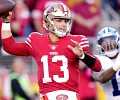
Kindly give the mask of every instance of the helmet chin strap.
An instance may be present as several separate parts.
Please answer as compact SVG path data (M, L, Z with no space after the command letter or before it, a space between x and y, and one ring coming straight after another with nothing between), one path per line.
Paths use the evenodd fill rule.
M68 33L64 32L57 31L56 26L55 29L54 33L59 37L63 37L67 35L67 34Z

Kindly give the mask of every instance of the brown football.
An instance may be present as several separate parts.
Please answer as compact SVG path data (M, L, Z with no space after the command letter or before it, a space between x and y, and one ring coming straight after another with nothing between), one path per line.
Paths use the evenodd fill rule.
M12 11L13 10L15 6L15 2L12 0L0 0L0 17L4 17L8 15L10 11Z

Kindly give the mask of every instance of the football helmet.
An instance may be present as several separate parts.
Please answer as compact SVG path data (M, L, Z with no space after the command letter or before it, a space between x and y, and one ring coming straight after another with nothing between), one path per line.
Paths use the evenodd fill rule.
M113 28L109 27L106 27L102 29L98 32L97 39L97 45L99 49L99 53L103 55L105 55L111 58L115 57L118 53L120 49L120 37L118 32Z
M45 11L44 10L43 21L43 26L49 31L54 33L59 37L63 37L68 34L70 33L72 25L72 19L73 21L70 9L64 4L61 2L55 2L53 3L47 7ZM63 31L61 31L57 30L56 26L54 22L55 17L56 18L61 19L66 19L67 21L66 29Z

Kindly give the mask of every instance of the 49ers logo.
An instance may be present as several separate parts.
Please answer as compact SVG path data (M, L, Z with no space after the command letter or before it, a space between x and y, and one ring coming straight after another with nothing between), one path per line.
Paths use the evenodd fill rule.
M54 7L52 6L48 9L47 13L51 13L54 12Z
M68 96L64 94L61 94L57 96L56 99L59 100L67 100L68 98Z

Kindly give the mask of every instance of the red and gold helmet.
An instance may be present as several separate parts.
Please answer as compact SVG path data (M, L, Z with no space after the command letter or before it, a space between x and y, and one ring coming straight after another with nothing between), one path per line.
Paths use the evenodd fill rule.
M70 33L72 25L72 17L70 9L63 3L61 2L54 2L54 3L48 6L44 12L43 19L43 24L46 29L51 32L55 33L58 37L62 37ZM64 32L58 31L54 23L54 19L56 18L60 19L64 19L68 20L67 25L66 31Z

